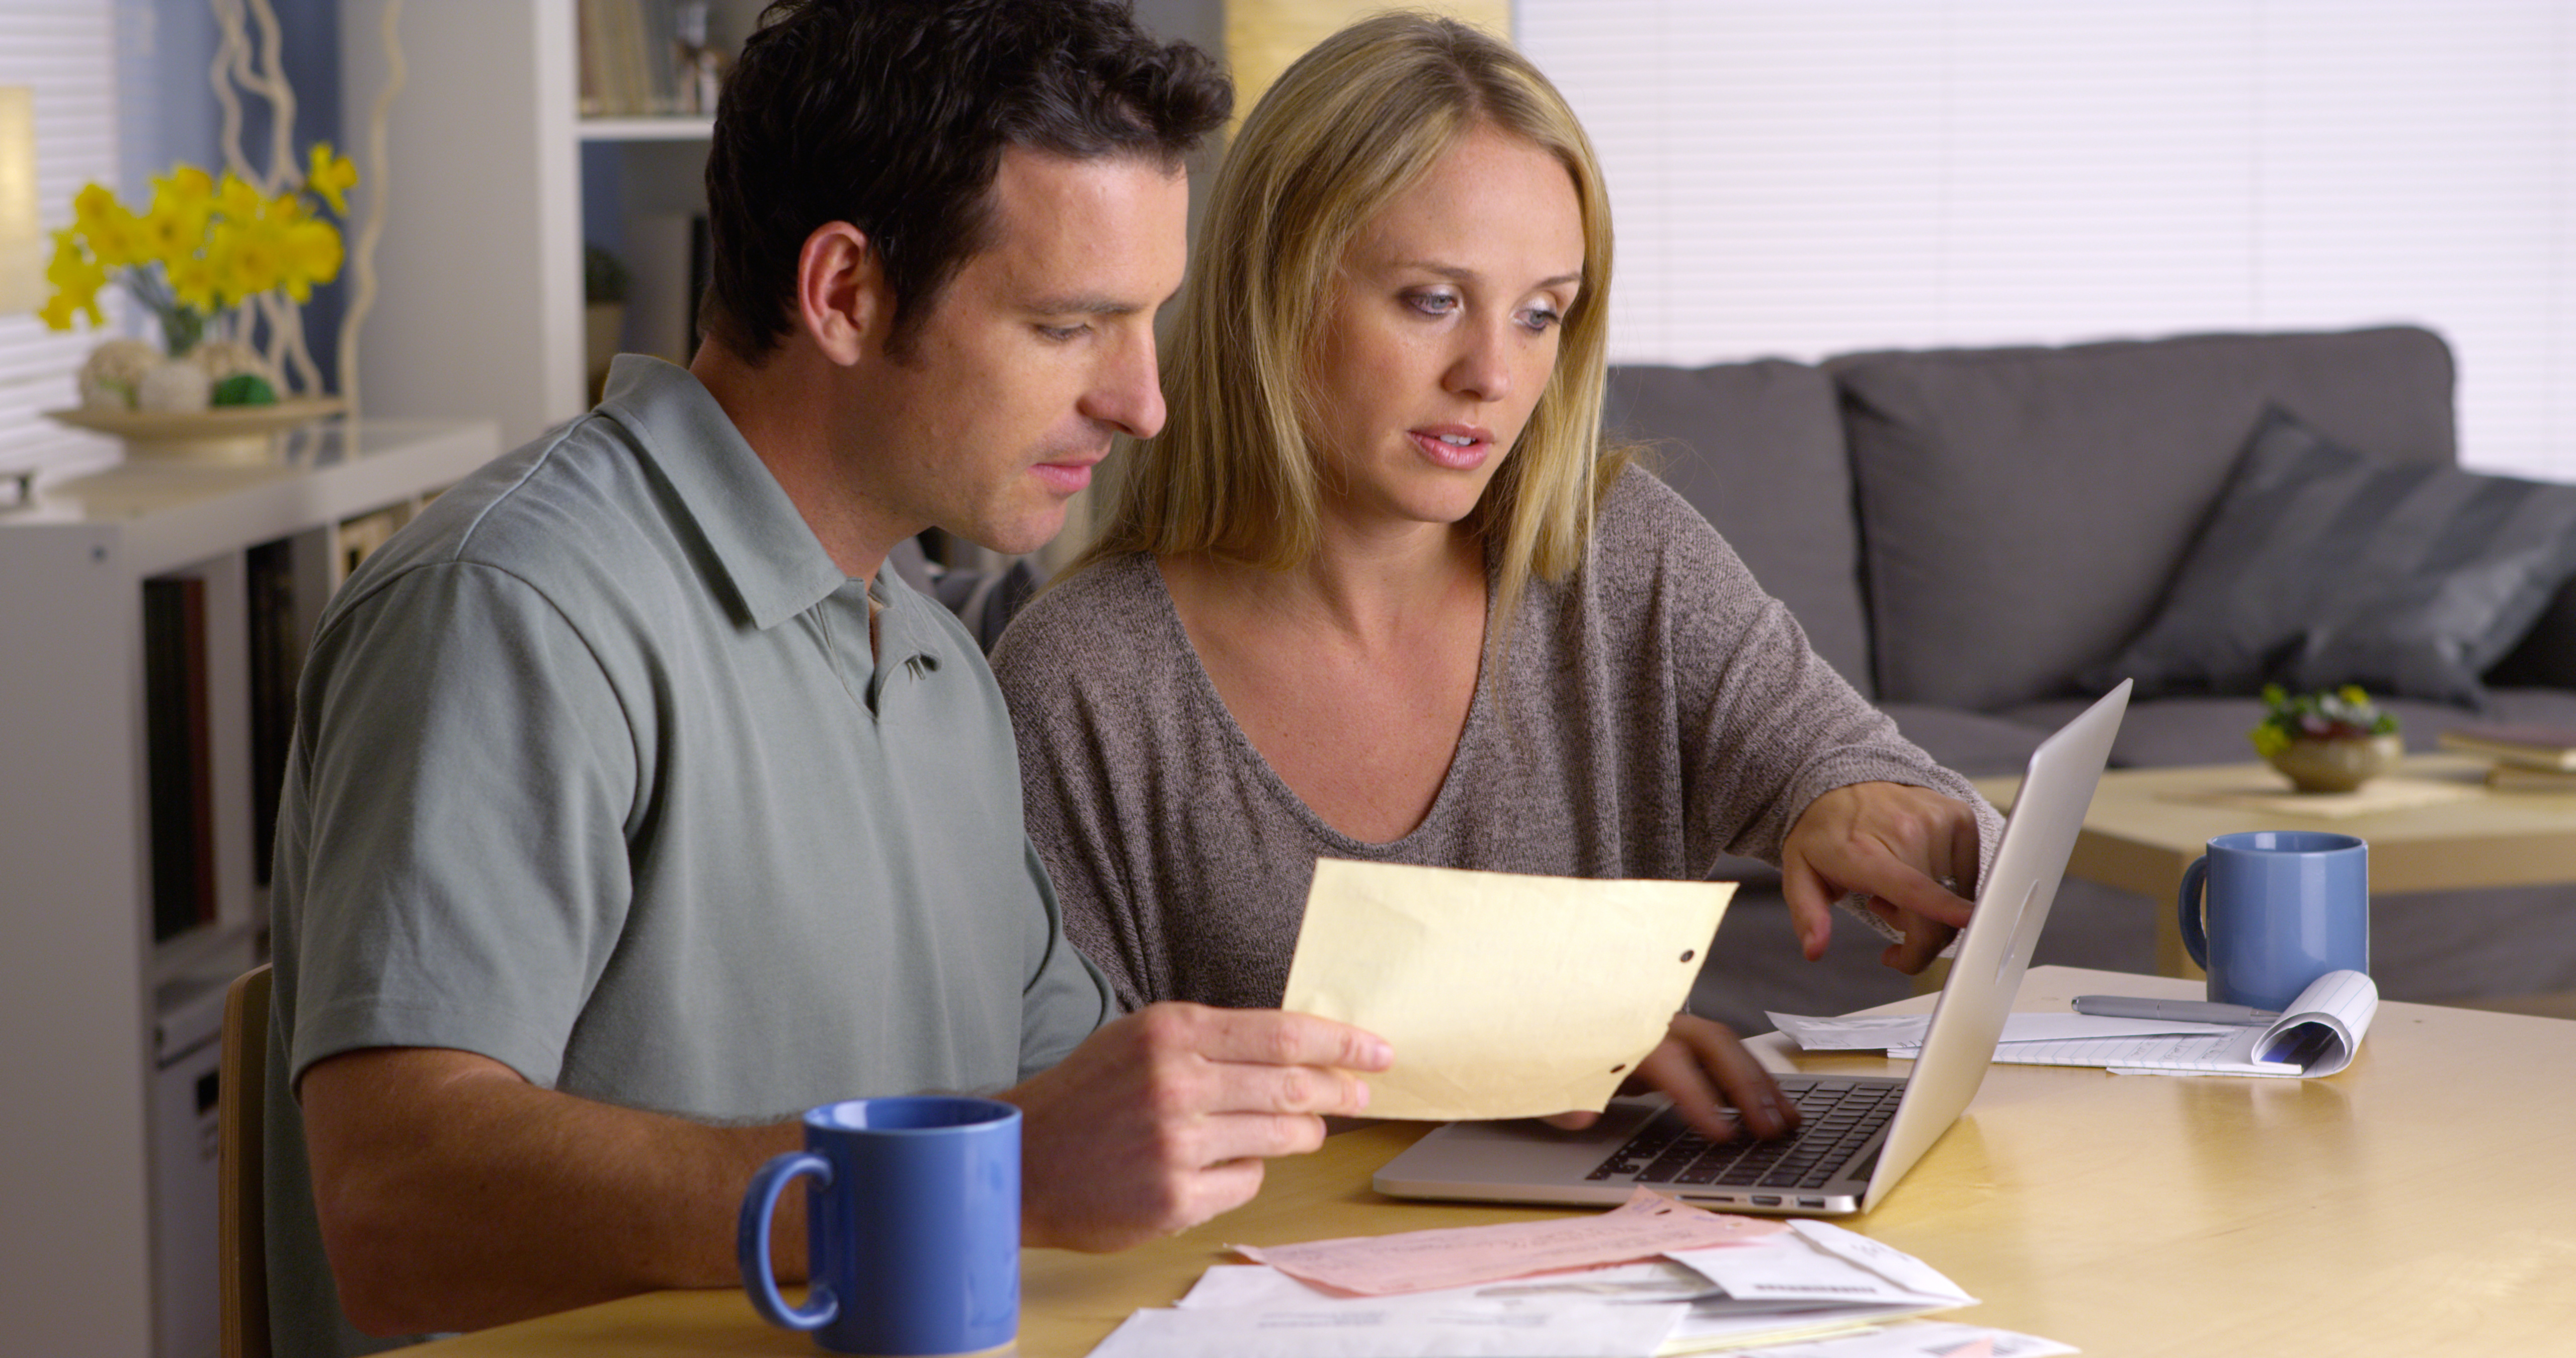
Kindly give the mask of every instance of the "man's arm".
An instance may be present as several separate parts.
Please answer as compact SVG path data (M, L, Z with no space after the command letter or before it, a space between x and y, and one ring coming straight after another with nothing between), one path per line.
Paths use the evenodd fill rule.
M475 1053L437 1048L374 1048L331 1056L306 1070L299 1087L317 1211L344 1310L357 1329L381 1336L479 1328L659 1288L735 1284L734 1231L742 1193L758 1164L803 1142L797 1123L727 1128L605 1104L537 1087L506 1065ZM803 1195L790 1193L780 1202L772 1256L791 1276L804 1268Z
M724 1286L738 1281L733 1246L740 1201L753 1171L769 1157L803 1143L797 1123L725 1129L539 1089L496 1060L452 1049L378 1048L328 1057L304 1073L300 1093L318 1214L345 1311L361 1331L381 1335L478 1328L658 1288ZM1188 1227L1248 1200L1261 1184L1261 1158L1312 1150L1323 1137L1322 1115L1361 1112L1367 1091L1357 1072L1387 1068L1387 1044L1354 1028L1302 1015L1159 1004L1102 1028L1058 1066L1000 1095L1023 1109L1024 1238L1031 1244L1114 1250ZM805 1260L801 1195L782 1197L772 1256L791 1275Z

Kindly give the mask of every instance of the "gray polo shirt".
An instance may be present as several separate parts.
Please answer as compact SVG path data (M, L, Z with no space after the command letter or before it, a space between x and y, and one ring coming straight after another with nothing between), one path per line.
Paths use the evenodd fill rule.
M977 647L949 613L880 571L878 645L871 654L867 582L846 579L709 394L680 367L621 357L601 407L451 488L356 572L323 616L299 691L297 741L281 810L273 904L277 985L271 1071L297 1075L322 1057L367 1046L447 1046L489 1055L537 1084L604 1101L719 1120L776 1119L830 1100L916 1089L997 1089L1055 1063L1114 1009L1103 981L1064 943L1052 890L1028 843L1008 714ZM336 1301L317 1242L299 1126L287 1081L272 1078L268 1108L272 1296L280 1354L338 1351Z

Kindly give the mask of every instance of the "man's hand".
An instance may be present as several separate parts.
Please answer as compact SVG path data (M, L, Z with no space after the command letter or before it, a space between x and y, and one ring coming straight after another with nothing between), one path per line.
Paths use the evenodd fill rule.
M1105 1026L1055 1067L997 1096L1023 1109L1023 1235L1025 1243L1091 1250L1120 1249L1197 1224L1250 1199L1260 1187L1264 1157L1308 1152L1322 1143L1325 1115L1358 1115L1366 1106L1367 1088L1357 1073L1387 1069L1393 1058L1386 1042L1355 1028L1306 1015L1168 1003L1153 1005Z
M1966 804L1924 788L1873 781L1833 789L1812 802L1788 834L1782 853L1783 890L1808 961L1822 957L1830 937L1832 902L1849 893L1865 895L1868 909L1901 930L1906 941L1888 946L1881 960L1908 974L1919 973L1969 920L1980 860L1980 838L1975 814ZM1944 877L1958 883L1955 891L1941 885Z
M1731 1140L1744 1129L1763 1139L1780 1136L1799 1124L1797 1109L1781 1093L1774 1079L1727 1026L1691 1015L1677 1015L1671 1022L1667 1037L1640 1062L1619 1092L1630 1095L1651 1089L1665 1094L1698 1132L1720 1140ZM1599 1113L1579 1110L1545 1119L1550 1125L1580 1130L1596 1123Z

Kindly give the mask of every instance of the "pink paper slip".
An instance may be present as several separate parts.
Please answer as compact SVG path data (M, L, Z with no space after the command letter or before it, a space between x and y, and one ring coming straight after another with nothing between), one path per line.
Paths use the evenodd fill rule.
M1317 1241L1265 1248L1232 1246L1238 1253L1319 1286L1354 1295L1378 1296L1464 1286L1543 1273L1629 1262L1671 1252L1750 1242L1788 1230L1786 1223L1710 1212L1641 1187L1624 1205L1598 1216Z

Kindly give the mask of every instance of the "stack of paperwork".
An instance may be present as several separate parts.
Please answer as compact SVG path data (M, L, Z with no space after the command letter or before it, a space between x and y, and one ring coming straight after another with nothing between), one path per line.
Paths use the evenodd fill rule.
M1642 1189L1625 1206L1597 1216L1325 1241L1270 1248L1236 1247L1253 1265L1215 1265L1174 1308L1139 1310L1093 1352L1093 1358L1409 1358L1633 1358L1723 1351L1774 1358L2033 1358L2076 1351L2051 1341L1972 1326L1911 1319L1976 1301L1921 1260L1848 1231L1813 1221L1784 1222L1715 1214Z
M1998 1063L2102 1067L2117 1073L2177 1075L2245 1075L2296 1078L2329 1077L2349 1066L2379 1007L2376 986L2363 972L2330 971L2306 988L2277 1019L2262 1025L2228 1025L2160 1019L2114 1018L2068 1013L2015 1013L2009 1016L1993 1060ZM1770 1013L1774 1025L1808 1051L1885 1050L1891 1058L1911 1059L1918 1054L1929 1019L1920 1015L1858 1015L1839 1018L1818 1018Z

